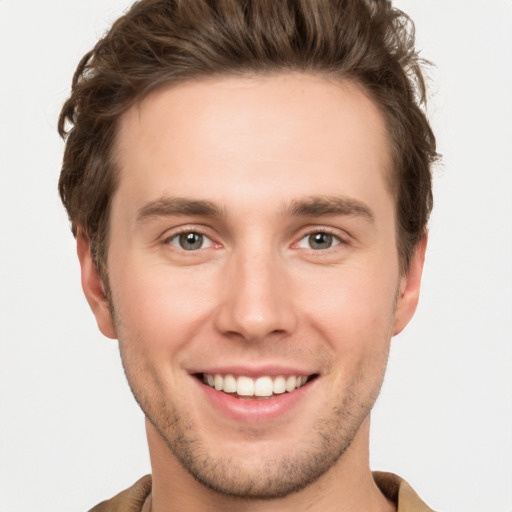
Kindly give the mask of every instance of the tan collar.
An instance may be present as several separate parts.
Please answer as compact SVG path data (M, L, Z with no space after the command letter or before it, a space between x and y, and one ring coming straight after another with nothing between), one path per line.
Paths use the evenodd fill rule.
M425 504L409 484L404 480L392 473L374 471L373 476L377 485L386 498L397 504L397 512L435 512Z
M373 472L374 480L381 491L388 499L397 504L397 512L434 512L419 497L409 484L395 474L382 472ZM110 499L101 503L88 512L150 512L151 508L151 496L152 480L151 475L146 475L129 488Z

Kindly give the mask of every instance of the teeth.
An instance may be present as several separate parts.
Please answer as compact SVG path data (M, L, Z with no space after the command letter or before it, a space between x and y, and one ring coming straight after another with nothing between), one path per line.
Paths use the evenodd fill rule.
M296 377L294 376L290 376L286 381L286 390L289 392L294 391L292 390L296 389Z
M237 380L231 375L226 375L224 378L223 386L223 390L227 393L236 393L237 391Z
M203 377L203 382L213 388L226 393L235 393L240 396L249 397L253 396L260 397L268 397L286 392L291 392L303 386L308 380L308 376L278 376L273 378L269 376L263 376L255 379L245 376L234 377L231 373L224 376L220 374L205 374Z
M239 376L237 380L237 384L236 391L238 395L243 396L254 396L254 386L255 388L254 382L251 378L243 376Z
M255 381L254 386L254 396L271 396L273 393L273 383L271 377L260 377Z
M286 390L286 381L284 377L280 376L274 379L273 386L273 393L276 394L281 394L285 392Z

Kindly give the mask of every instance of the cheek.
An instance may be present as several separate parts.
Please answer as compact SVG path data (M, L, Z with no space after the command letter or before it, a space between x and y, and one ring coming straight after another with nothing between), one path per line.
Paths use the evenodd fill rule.
M201 329L212 305L210 298L212 286L212 277L200 272L189 270L174 272L166 265L131 265L126 265L124 269L117 268L111 272L111 284L116 320L119 324L122 332L144 344L146 350L168 350L170 345L176 350L190 341Z
M314 324L316 329L324 333L326 339L335 346L337 351L343 350L345 356L350 352L361 352L374 350L391 338L398 279L398 271L384 273L376 267L365 265L336 269L319 282L325 283L320 293L311 294L296 292L303 305L301 307L310 323ZM316 280L312 277L311 284Z

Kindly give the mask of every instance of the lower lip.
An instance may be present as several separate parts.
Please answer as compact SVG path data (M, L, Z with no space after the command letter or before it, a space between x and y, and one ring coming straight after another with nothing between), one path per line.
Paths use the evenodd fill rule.
M241 399L217 390L205 384L194 378L208 401L218 410L224 415L237 421L252 423L262 423L271 421L279 418L285 415L300 404L299 403L311 389L316 381L312 381L301 387L291 392L287 392L264 399Z

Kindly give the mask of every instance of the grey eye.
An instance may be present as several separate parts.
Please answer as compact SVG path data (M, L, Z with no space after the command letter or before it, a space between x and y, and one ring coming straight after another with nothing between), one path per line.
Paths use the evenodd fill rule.
M309 244L312 249L319 250L331 248L333 240L333 236L329 234L325 233L315 233L310 235L309 236Z
M311 249L319 251L329 249L334 246L339 244L341 242L339 238L329 233L323 232L314 232L316 233L311 233L302 238L299 242L299 247L307 249Z
M195 250L201 248L203 241L203 236L197 233L184 233L179 236L179 241L180 247L186 250Z
M193 251L201 249L207 247L211 247L211 242L209 238L204 235L200 233L192 232L185 232L176 235L169 239L169 243L174 246L187 251Z

